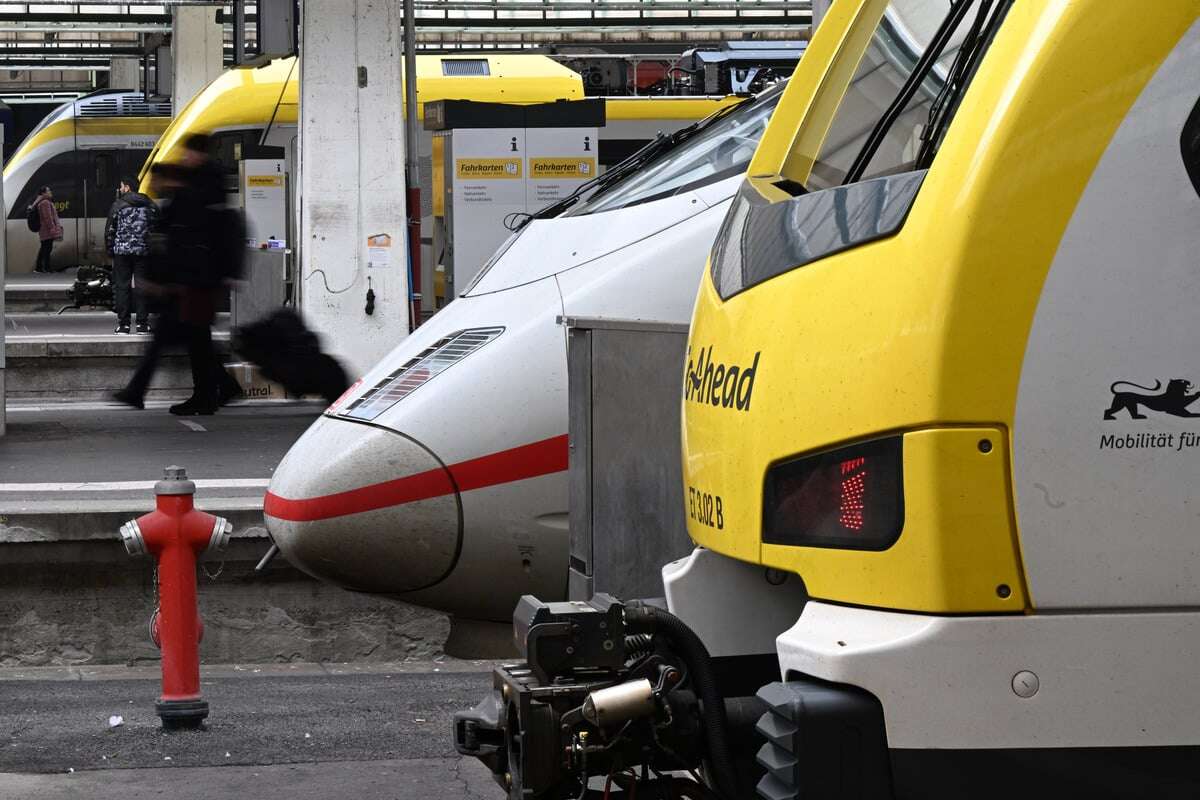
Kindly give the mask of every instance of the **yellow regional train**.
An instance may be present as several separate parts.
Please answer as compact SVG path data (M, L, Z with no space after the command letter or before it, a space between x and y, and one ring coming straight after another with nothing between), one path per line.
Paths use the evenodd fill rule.
M767 690L764 797L793 797L800 787L855 786L854 797L1200 797L1200 695L1194 688L1200 643L1200 461L1195 344L1200 332L1200 6L1199 2L840 0L833 5L782 98L718 238L695 307L684 393L684 476L694 498L687 527L711 566L686 578L711 586L746 562L801 580L812 598L801 609L762 589L674 610L708 629L735 628L786 609L761 644L777 656L783 682ZM806 743L833 730L841 741L819 761Z
M1200 622L1200 364L1200 0L837 0L828 11L778 105L714 245L697 297L681 383L683 485L688 534L700 547L662 570L669 611L599 596L588 605L521 600L514 618L530 664L497 668L493 698L455 718L458 749L484 759L511 797L583 797L587 775L604 776L631 797L639 763L690 766L677 742L695 742L694 700L648 659L686 667L686 689L703 696L705 777L722 799L1200 798L1200 692L1196 692ZM655 634L653 650L620 653L621 633Z
M146 163L171 161L177 156L182 140L192 133L206 133L218 140L218 154L236 161L244 147L255 148L261 143L273 147L288 147L295 139L299 94L298 64L295 58L281 58L259 66L241 66L226 71L195 97L173 122ZM481 56L417 55L419 90L419 115L423 118L424 104L443 99L468 99L484 102L532 103L584 98L581 75L543 55L502 54ZM607 129L601 137L600 163L614 163L660 131L669 132L706 116L733 101L729 97L614 97L606 99ZM421 157L429 159L432 136L423 131ZM463 69L464 62L486 64L483 68Z
M141 93L104 89L65 104L49 114L26 138L5 165L3 174L7 239L7 271L11 274L32 271L39 244L37 234L27 230L24 211L42 185L50 185L64 229L64 240L53 249L52 267L61 268L79 264L107 262L102 231L121 176L135 177L170 120L170 101L146 100Z
M141 172L142 190L150 193L147 178L152 163L169 162L177 157L183 140L191 133L205 133L213 138L214 157L225 166L228 191L235 192L238 162L245 157L283 158L294 176L299 95L298 65L295 58L283 58L258 66L243 66L227 70L193 99L165 131ZM532 103L584 98L582 76L547 56L523 54L418 55L419 113L423 118L424 104L443 99L467 99L485 102ZM737 100L732 97L654 97L606 98L606 125L600 132L598 159L602 167L619 161L661 132L671 133ZM430 163L433 145L432 133L421 129L418 145L422 177L423 227L426 237L421 261L427 272L424 285L432 285L432 249L430 239L434 212Z

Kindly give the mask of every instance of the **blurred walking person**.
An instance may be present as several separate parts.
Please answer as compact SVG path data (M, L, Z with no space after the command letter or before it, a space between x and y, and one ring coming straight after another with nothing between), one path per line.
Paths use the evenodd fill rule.
M114 304L118 319L115 334L130 334L132 317L136 313L136 329L138 333L149 333L149 320L146 300L142 287L145 280L150 232L157 225L158 209L150 198L133 190L131 181L122 179L119 184L117 197L110 209L105 228L106 249L113 261Z
M53 194L49 186L42 186L36 198L29 208L31 221L35 210L38 222L37 230L40 242L40 246L35 263L34 271L38 273L51 273L50 260L54 242L63 240L63 228L60 221L57 210L53 202Z
M128 385L114 396L115 400L140 409L144 404L144 397L164 347L177 343L185 345L190 359L194 393L187 401L170 407L170 412L179 415L211 415L226 399L241 390L216 359L211 330L222 285L236 277L244 241L231 241L229 219L234 212L226 209L221 171L208 156L209 138L201 133L186 138L179 163L156 165L151 178L156 194L165 199L158 230L153 236L145 289L162 297L163 306L150 344Z

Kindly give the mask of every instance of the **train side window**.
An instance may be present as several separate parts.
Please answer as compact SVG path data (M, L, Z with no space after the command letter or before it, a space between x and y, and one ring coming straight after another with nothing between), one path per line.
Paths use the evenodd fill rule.
M1200 99L1198 99L1183 127L1181 134L1181 152L1185 168L1195 190L1200 196Z
M102 190L115 184L116 178L114 174L114 156L110 153L96 153L94 160L94 179L96 187Z
M220 132L211 136L210 156L219 167L225 179L225 190L230 193L238 192L239 163L246 158L283 158L283 148L273 147L259 147L258 142L262 132L256 130Z
M82 216L78 160L76 151L68 151L51 157L37 169L26 184L18 191L16 199L7 219L24 219L26 207L36 198L38 189L44 185L50 186L60 218L69 219Z

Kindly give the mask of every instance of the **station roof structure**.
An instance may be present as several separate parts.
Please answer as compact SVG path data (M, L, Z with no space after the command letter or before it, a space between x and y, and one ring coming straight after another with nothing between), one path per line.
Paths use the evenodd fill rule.
M525 50L577 46L611 49L615 44L627 52L676 49L697 43L741 39L769 40L806 38L811 18L811 0L414 0L418 48L424 52L469 49ZM0 98L20 102L27 93L86 91L108 84L104 76L115 59L140 59L169 40L175 6L208 6L224 25L227 63L238 61L234 40L240 38L247 57L257 53L258 0L131 0L87 3L45 0L35 3L0 3ZM236 38L233 30L239 6L245 21L244 36Z

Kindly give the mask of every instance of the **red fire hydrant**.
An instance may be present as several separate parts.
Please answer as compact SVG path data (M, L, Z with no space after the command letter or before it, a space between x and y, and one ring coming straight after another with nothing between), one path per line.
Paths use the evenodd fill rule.
M197 602L196 567L198 556L223 550L227 545L232 528L226 520L197 510L193 506L195 486L182 467L171 466L164 469L164 478L155 484L156 510L121 526L120 533L128 553L133 556L149 554L157 559L159 607L151 626L159 632L156 642L161 649L162 695L155 705L165 729L197 728L208 715L208 704L201 699L199 679L199 642L202 631Z

